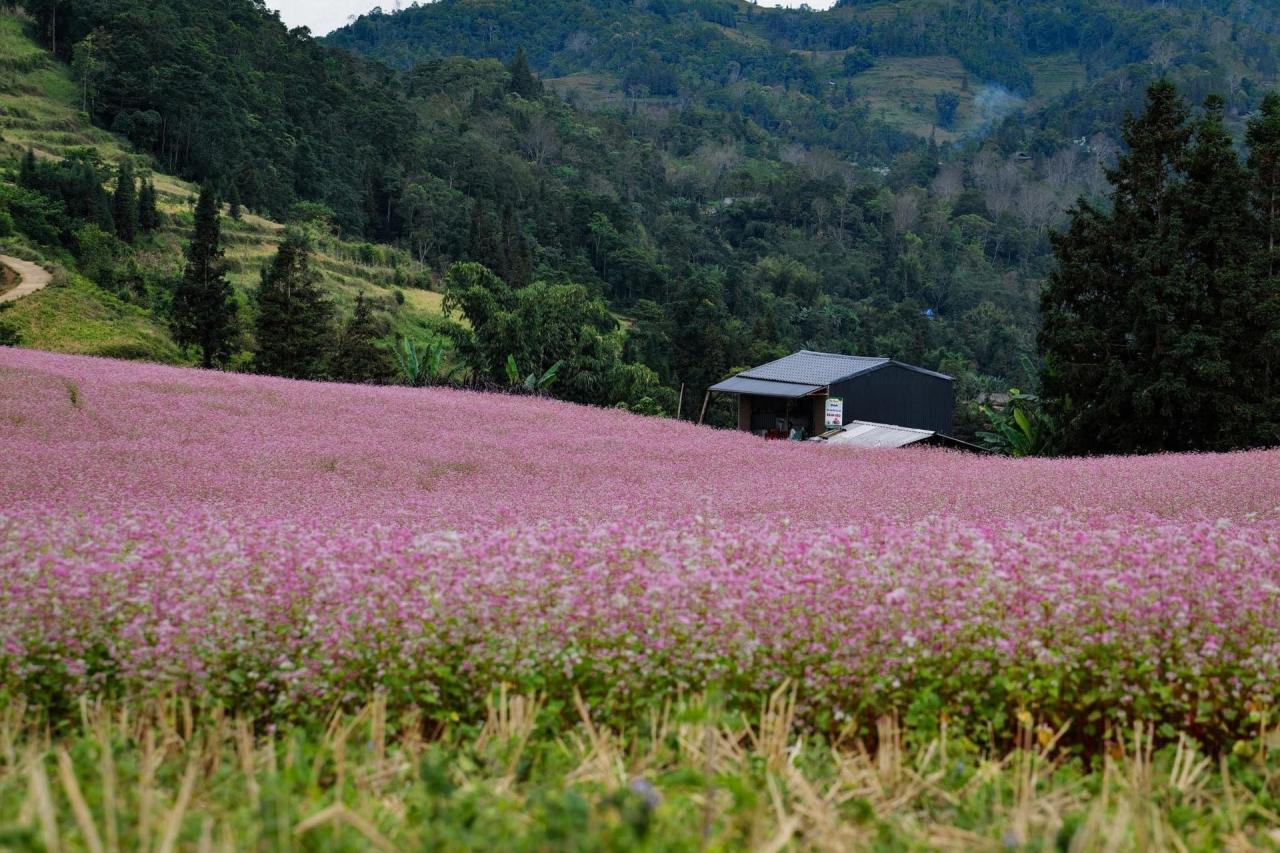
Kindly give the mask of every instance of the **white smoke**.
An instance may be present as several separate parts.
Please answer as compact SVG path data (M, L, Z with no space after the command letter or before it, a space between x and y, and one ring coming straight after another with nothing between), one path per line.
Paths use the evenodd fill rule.
M1024 100L999 84L987 84L977 91L974 97L974 113L977 121L972 133L978 135L984 134L1003 119L1023 106Z

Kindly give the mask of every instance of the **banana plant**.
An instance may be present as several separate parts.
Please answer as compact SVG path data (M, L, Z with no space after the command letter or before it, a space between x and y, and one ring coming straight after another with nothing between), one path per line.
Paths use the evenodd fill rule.
M395 358L405 384L411 387L422 387L424 374L423 365L415 343L412 339L405 338L399 341L399 345L393 350Z
M561 359L547 369L540 377L530 374L525 381L525 387L530 390L539 392L546 391L556 380L560 371L564 366L565 362Z
M522 379L521 374L514 356L509 354L505 366L506 375L509 386L519 388L530 393L544 393L553 385L565 363L563 360L558 361L540 375L532 373Z
M438 338L420 347L413 339L403 338L394 352L404 383L412 387L420 387L451 382L456 378L461 368L450 370L445 366L446 342Z
M1016 388L1009 391L1010 401L1004 409L996 410L986 406L981 407L992 429L978 432L977 436L989 450L1016 457L1024 457L1036 455L1054 455L1056 426L1049 414L1044 411L1037 396L1023 393Z

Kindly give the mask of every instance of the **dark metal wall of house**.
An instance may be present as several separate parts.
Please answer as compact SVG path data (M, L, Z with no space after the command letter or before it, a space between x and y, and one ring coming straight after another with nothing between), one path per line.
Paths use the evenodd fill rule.
M845 424L857 420L889 424L950 434L953 428L954 416L954 387L951 381L895 364L891 364L831 386L830 395L843 398Z

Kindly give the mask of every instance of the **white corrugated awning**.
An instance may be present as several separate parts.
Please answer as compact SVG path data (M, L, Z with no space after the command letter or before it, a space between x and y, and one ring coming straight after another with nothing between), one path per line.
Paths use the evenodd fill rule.
M838 445L863 448L899 448L927 440L935 436L935 432L891 425L860 421L853 421L834 433L827 433L827 443Z

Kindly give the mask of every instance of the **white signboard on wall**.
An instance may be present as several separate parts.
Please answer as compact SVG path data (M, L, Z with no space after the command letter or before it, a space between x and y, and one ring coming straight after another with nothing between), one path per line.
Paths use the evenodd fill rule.
M825 413L825 425L828 429L843 426L843 398L839 397L828 397L826 402Z

